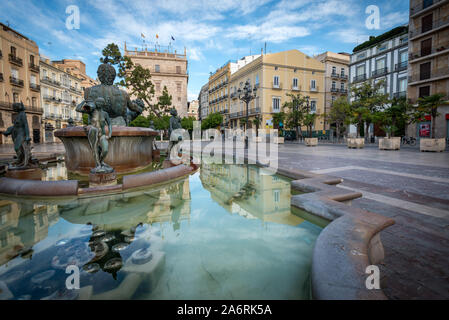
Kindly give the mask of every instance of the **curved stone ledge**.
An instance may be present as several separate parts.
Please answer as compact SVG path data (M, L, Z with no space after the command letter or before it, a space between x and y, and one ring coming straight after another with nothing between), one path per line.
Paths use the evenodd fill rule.
M28 180L24 180L9 178L3 177L5 178L0 178L0 193L5 194L20 196L35 196L39 197L56 196L76 196L78 192L78 180L56 181L46 181Z
M343 202L362 197L361 193L335 187L344 179L324 175L320 175L294 169L285 168L277 171L280 174L295 179L301 179L292 181L291 188L310 193L292 196L291 205L300 208L331 221L321 232L315 244L312 265L312 294L314 299L334 300L346 300L369 299L383 300L387 298L381 289L370 290L366 288L365 282L368 276L365 272L367 266L378 264L383 260L384 252L380 237L380 231L394 224L394 220L372 212L349 206Z
M167 168L161 170L150 172L133 175L130 175L123 177L123 190L124 190L162 183L162 182L175 179L184 176L193 172L197 168L193 163L189 166L182 164L176 166Z
M122 184L111 186L99 186L87 188L78 188L78 180L54 181L47 181L25 180L9 178L4 177L0 179L0 194L20 196L50 197L54 198L70 196L81 197L93 197L108 194L118 193L136 188L147 187L164 183L168 183L192 173L199 168L194 164L187 165L183 164L175 165L167 161L164 168L156 171L124 176Z

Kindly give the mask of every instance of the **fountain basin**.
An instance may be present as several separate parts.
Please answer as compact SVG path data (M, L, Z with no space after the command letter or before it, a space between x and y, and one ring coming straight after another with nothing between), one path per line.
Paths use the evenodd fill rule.
M109 152L104 162L114 168L117 174L122 174L134 172L142 169L148 166L153 160L152 154L153 150L153 140L158 133L153 129L145 128L114 126L112 130L112 136L109 142ZM67 169L71 172L82 175L88 175L91 169L95 167L94 159L88 141L84 127L70 127L55 131L54 135L63 142L66 152L65 160Z

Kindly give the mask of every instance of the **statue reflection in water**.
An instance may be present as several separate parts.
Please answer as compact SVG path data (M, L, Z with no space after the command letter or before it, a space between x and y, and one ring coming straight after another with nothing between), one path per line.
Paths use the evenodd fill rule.
M131 194L118 194L99 198L79 199L61 204L55 204L50 201L38 203L29 200L19 203L8 200L0 200L0 213L8 223L0 224L0 235L2 242L0 249L1 264L0 269L0 299L126 299L153 290L164 270L165 260L163 225L169 223L176 230L180 230L181 221L190 218L190 198L189 179L155 189L138 191ZM80 271L80 290L68 290L65 286L67 265L77 265ZM34 251L35 245L45 239L45 243L38 251ZM66 238L60 238L64 234L71 235Z

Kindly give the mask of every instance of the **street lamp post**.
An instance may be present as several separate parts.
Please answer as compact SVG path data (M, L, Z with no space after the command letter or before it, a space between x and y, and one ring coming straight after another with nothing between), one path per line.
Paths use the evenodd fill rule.
M243 89L243 93L241 88L238 89L238 94L239 100L244 101L246 105L246 113L245 134L245 149L248 149L248 137L247 133L249 118L249 109L248 111L249 102L256 98L257 88L255 85L252 89L249 81L246 81Z

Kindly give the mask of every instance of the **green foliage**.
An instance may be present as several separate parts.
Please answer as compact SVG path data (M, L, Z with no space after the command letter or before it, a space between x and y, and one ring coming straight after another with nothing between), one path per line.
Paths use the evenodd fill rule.
M284 119L285 121L286 116L285 112L278 112L273 114L273 123L274 127L280 128L279 127L281 122L282 123L284 124ZM285 125L284 126L285 128Z
M140 115L134 119L130 124L129 126L134 127L140 127L147 128L149 127L150 121L148 118L141 115Z
M349 122L356 125L358 130L357 129L358 137L363 134L363 122L371 123L375 114L379 111L389 102L388 95L381 92L385 83L384 81L380 81L374 84L368 81L358 86L353 86L351 93L354 99L354 100L350 105L350 113Z
M154 115L151 115L148 117L150 121L152 120L154 124L155 129L158 130L168 130L170 117L169 115L163 115L162 117L158 117Z
M140 99L144 101L145 105L144 109L149 112L150 115L155 115L158 117L162 117L168 110L171 105L171 98L166 87L164 89L156 104L152 103L155 93L154 86L151 80L151 75L150 70L138 65L134 64L129 57L123 57L117 45L113 43L106 45L102 52L104 57L100 58L100 62L104 62L106 57L108 58L108 62L117 67L118 71L118 76L121 80L116 84L124 87L129 90L130 95Z
M418 104L414 111L412 115L412 122L420 122L422 118L426 115L431 115L431 138L435 138L435 120L440 114L438 111L438 107L444 105L449 105L449 101L445 100L446 94L442 93L439 93L424 97L418 99Z
M201 129L204 130L212 128L216 128L222 124L223 120L223 116L219 113L211 113L203 120L202 121L201 125Z
M304 123L306 117L309 113L309 106L307 103L307 96L302 96L299 92L298 94L287 94L291 101L286 102L282 105L283 110L287 109L287 112L285 114L286 122L285 127L291 128L296 130L296 136L298 140L300 133L300 128ZM310 124L312 117L309 116L307 119L307 123L309 124L310 128L309 132L311 132L313 124L314 123Z
M188 130L193 130L193 121L195 121L195 118L193 117L183 117L185 118L181 119L181 125L183 129Z
M373 116L373 120L381 125L381 129L385 131L388 137L393 137L400 132L405 131L405 125L409 123L410 117L409 111L411 110L412 106L407 102L406 98L393 98L385 109L376 112Z
M354 48L353 51L355 53L362 50L373 46L378 43L380 43L388 39L401 34L405 34L408 33L408 26L399 26L387 32L376 37L370 37L370 39L359 45Z
M82 116L83 125L88 125L88 116L89 118L88 114L83 113Z
M345 125L349 124L349 117L351 109L346 97L342 96L333 102L332 106L329 112L324 116L327 121L332 124L333 123L335 124L336 130L337 139L339 139L341 132L341 128Z

